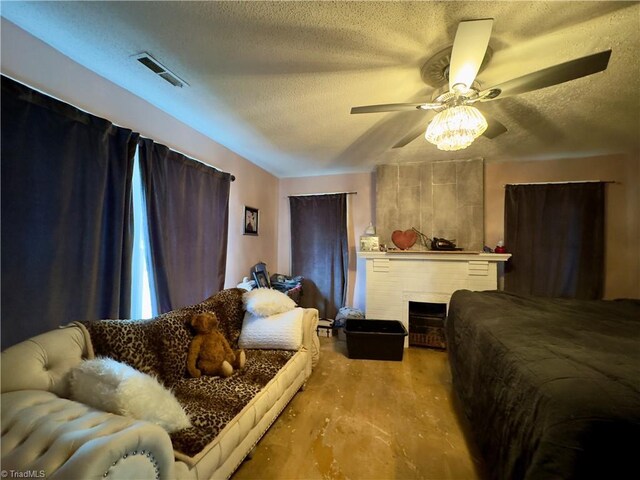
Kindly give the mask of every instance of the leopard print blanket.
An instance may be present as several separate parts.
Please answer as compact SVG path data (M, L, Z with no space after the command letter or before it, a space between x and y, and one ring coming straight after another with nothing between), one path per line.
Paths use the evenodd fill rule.
M102 320L83 323L89 333L95 355L109 357L128 364L143 372L157 377L167 388L171 389L191 419L192 427L171 434L174 450L190 457L194 456L216 438L219 433L277 373L296 352L277 350L248 350L245 367L228 378L212 377L189 378L186 371L186 362L189 345L193 335L186 321L195 313L214 312L220 321L220 329L234 350L237 346L244 315L242 300L243 290L235 288L221 291L203 302L169 312L148 320Z

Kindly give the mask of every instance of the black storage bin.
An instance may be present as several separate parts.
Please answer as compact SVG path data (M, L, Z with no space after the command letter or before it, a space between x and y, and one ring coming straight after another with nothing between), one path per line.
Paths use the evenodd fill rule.
M345 329L347 344L348 356L352 359L362 359L385 360L401 361L403 357L404 347L404 339L408 334L406 329L400 321L392 320L369 320L347 319Z

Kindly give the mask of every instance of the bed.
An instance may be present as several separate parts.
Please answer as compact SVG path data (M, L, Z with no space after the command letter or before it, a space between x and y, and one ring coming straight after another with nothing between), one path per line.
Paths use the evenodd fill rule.
M463 411L470 423L471 432L484 458L488 478L503 479L640 478L640 463L637 458L640 453L640 300L592 301L530 297L495 291L478 293L460 289L452 295L446 323L446 331L453 386Z

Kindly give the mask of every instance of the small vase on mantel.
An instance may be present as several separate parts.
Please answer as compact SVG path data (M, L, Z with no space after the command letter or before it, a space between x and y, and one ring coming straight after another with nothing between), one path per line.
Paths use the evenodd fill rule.
M371 236L375 235L376 231L375 227L373 225L371 221L365 231L365 235Z

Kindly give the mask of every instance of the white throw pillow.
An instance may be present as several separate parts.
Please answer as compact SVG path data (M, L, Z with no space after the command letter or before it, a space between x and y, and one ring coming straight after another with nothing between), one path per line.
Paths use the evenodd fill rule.
M239 339L239 347L250 349L274 349L295 350L299 349L302 343L303 331L303 308L296 308L290 311L266 317L256 316L247 311L245 315L241 332Z
M295 308L297 305L293 300L284 293L277 290L265 288L258 288L243 294L243 303L246 311L258 317L266 317L289 311Z
M90 360L85 360L71 370L70 385L72 399L101 410L150 422L160 426L170 433L192 426L188 416L171 391L160 384L156 378L141 372L128 365L109 358L97 358Z

